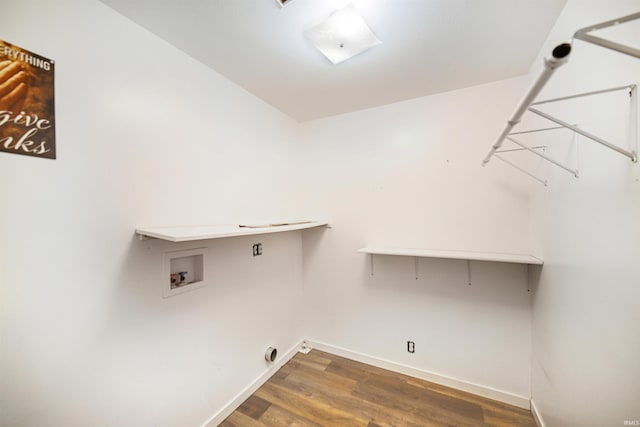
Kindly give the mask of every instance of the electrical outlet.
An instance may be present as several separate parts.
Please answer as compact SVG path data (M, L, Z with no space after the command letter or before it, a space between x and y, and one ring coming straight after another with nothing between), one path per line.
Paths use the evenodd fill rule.
M262 255L262 245L261 243L257 243L253 245L253 256L258 256Z
M415 353L415 343L412 341L407 341L407 351L410 353Z

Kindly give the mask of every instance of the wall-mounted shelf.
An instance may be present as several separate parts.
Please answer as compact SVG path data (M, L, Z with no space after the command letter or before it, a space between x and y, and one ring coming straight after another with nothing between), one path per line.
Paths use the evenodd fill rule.
M481 261L516 263L534 265L542 265L544 261L533 256L524 254L501 253L485 252L462 251L423 249L414 249L379 247L366 247L358 250L358 252L374 255L383 255L402 256L419 257L436 258L455 259Z
M181 242L243 236L283 232L307 229L311 228L328 226L328 222L304 221L294 222L272 224L260 224L256 225L250 224L242 225L220 225L186 226L150 227L138 227L135 231L140 237L140 239L155 238L175 242Z
M418 279L418 258L432 258L466 260L468 280L468 285L471 285L471 261L481 261L525 264L527 268L531 265L543 265L543 260L533 256L525 254L505 253L466 251L440 250L417 248L374 247L364 247L356 252L368 254L372 257L370 263L372 277L374 274L374 268L373 255L399 256L414 257L415 278ZM529 291L529 282L527 278L527 288Z

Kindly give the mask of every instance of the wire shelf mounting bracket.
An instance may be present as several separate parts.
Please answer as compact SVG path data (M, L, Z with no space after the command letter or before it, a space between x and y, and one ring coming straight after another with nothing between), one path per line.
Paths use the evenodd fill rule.
M638 150L637 119L637 87L634 83L629 85L622 86L563 97L535 102L527 110L574 132L601 144L628 157L632 162L636 163ZM570 124L538 109L533 107L539 105L583 97L602 94L623 90L628 90L630 98L630 111L631 119L630 123L631 131L629 134L629 150L620 147L604 139L582 129L575 125Z
M640 19L640 11L620 18L607 21L580 29L574 35L574 39L576 39L590 43L616 51L628 55L638 58L640 58L640 49L622 44L617 42L606 39L593 35L592 32L598 30L614 26L635 20Z
M563 43L553 49L551 58L544 60L544 69L522 100L482 163L484 167L493 157L497 158L538 181L546 186L548 182L497 154L512 151L518 151L525 150L549 162L578 177L578 170L565 165L539 152L545 146L529 147L512 137L516 135L565 128L596 142L627 157L635 164L638 159L638 133L637 88L635 84L590 92L535 102L534 101L553 74L555 70L568 61L572 48L572 43ZM542 104L595 95L611 92L620 90L629 90L630 100L629 149L625 149L591 133L557 118L534 107ZM591 34L594 31L635 20L640 19L640 11L623 17L607 21L578 30L573 38L604 47L633 57L640 58L640 49L602 38ZM522 116L528 111L552 122L560 126L517 132L513 132L513 128L520 123ZM501 150L505 139L520 147L514 150Z

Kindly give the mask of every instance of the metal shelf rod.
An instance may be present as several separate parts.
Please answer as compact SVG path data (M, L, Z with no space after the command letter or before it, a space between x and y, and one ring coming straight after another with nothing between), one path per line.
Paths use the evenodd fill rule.
M640 58L640 49L639 49L616 42L608 40L589 34L592 31L598 30L638 19L640 19L640 12L637 12L620 18L614 19L580 29L574 35L574 39L580 40L594 44L638 58Z
M632 151L635 161L633 162L637 161L638 149L638 111L637 92L637 88L634 84L630 91L630 124L629 135L630 143L629 145Z
M514 126L519 123L523 115L546 84L557 68L567 62L572 46L568 43L564 43L555 47L552 52L552 57L544 61L545 67L540 75L533 85L529 90L519 105L511 118L507 122L507 124L488 154L482 162L483 166L487 164L496 151L500 149L505 139L511 132Z
M537 129L523 131L515 132L510 133L509 135L517 135L534 133L552 130L565 129L563 126L557 126L553 127ZM536 104L531 104L534 105Z
M543 149L543 150L547 147L545 146L539 145L541 146L535 146L527 148L523 148L505 149L497 151L495 152L498 153L504 153L511 152L524 151L530 149L535 149L533 150L539 149Z
M636 153L631 152L615 145L595 135L554 117L548 114L534 108L529 107L528 110L540 116L563 126L577 133L603 145L628 157L634 162L638 161Z
M578 94L562 97L546 100L538 101L531 104L531 106L554 102L561 101L583 97L588 96L595 95L617 91L629 89L633 90L636 85L632 83L631 85L621 86L613 88L593 91L584 93Z
M570 168L543 154L538 152L531 148L510 137L507 137L508 140L528 151L561 168L575 176L577 179L578 175L578 171Z
M507 164L538 181L544 185L547 186L547 181L540 178L531 173L517 165L507 160L501 156L497 154L494 154L494 158L495 157Z
M497 155L498 152L518 151L516 150L499 150L506 139L578 177L578 170L577 172L541 153L517 141L509 136L558 129L563 127L592 140L629 158L635 163L637 162L638 148L638 123L637 88L635 84L594 91L551 99L533 102L556 69L567 61L571 50L571 43L567 43L556 46L553 51L552 58L544 60L545 68L518 106L515 112L481 164L485 166L494 155L499 159L542 183L546 186L547 182L529 172L517 165ZM631 99L629 128L630 150L626 150L582 129L532 107L533 106L622 90L629 89L629 94ZM585 41L635 57L640 59L640 49L594 36L590 32L635 20L640 19L640 11L632 14L580 29L574 35L574 39ZM514 126L518 124L526 110L555 123L561 126L518 132L511 132Z

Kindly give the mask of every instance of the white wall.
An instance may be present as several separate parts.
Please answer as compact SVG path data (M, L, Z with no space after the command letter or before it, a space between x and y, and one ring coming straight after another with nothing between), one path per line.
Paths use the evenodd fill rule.
M305 289L309 305L310 331L309 338L360 353L434 373L528 399L530 391L530 296L526 287L526 267L516 264L472 263L472 286L468 286L466 262L420 259L419 280L415 279L413 258L375 257L375 274L371 278L368 257L355 251L366 245L528 253L530 248L527 178L495 161L485 168L479 166L527 84L527 79L512 79L303 124L304 168L307 179L306 203L311 213L325 210L333 226L321 238L305 237ZM416 354L407 353L406 340L416 341Z
M251 258L251 237L180 245L157 241L139 242L133 235L136 225L220 223L287 217L296 212L297 194L294 178L296 123L269 106L95 0L13 0L3 2L0 23L2 39L56 60L57 161L0 153L0 426L198 426L268 368L262 354L269 344L285 352L305 335L297 312L302 296L302 244L299 232L259 237L265 248L263 257ZM162 299L162 255L165 251L202 246L210 247L209 287Z
M581 140L549 149L573 162L572 151L579 144L580 180L549 168L549 188L530 191L530 179L494 161L482 169L478 165L540 66L534 63L531 75L299 125L96 1L22 1L6 3L0 21L3 39L56 60L57 161L0 153L0 425L200 425L267 368L261 355L268 344L286 350L305 337L527 399L530 391L547 426L614 425L638 418L640 340L638 336L639 168L617 154ZM226 222L294 216L302 200L310 215L331 218L332 229L260 237L266 251L262 258L250 257L252 238L210 241L195 245L135 240L135 225ZM472 286L468 286L464 262L420 259L417 281L412 258L375 257L375 275L370 277L367 257L354 251L365 245L524 252L534 248L546 258L538 289L528 294L523 266L472 263ZM545 95L558 95L637 81L638 63L578 42L571 61L553 78ZM167 299L161 298L162 254L168 250L209 246L208 287ZM542 53L584 25L633 11L632 2L570 2ZM561 106L559 113L588 113L580 124L598 126L599 113ZM607 119L603 131L617 138L622 128ZM416 354L405 352L408 339L416 341ZM533 299L533 365L531 361L532 303ZM607 111L616 111L613 100L605 102Z
M576 179L558 169L548 168L549 188L539 188L532 203L534 226L540 233L545 264L534 299L532 389L533 401L547 427L566 426L622 426L625 421L640 421L640 262L640 168L623 156L582 137L577 138L567 152L567 133L547 135L546 143L551 145L548 152L579 166L580 178ZM640 60L576 40L570 61L557 72L540 98L549 98L640 82ZM582 102L569 101L546 110L627 148L628 110L629 97L622 93L604 95ZM626 1L600 2L570 1L548 39L543 53L548 54L554 45L569 38L579 28L639 11L639 3ZM640 22L622 25L607 36L637 46L640 39ZM576 159L575 144L579 149Z

